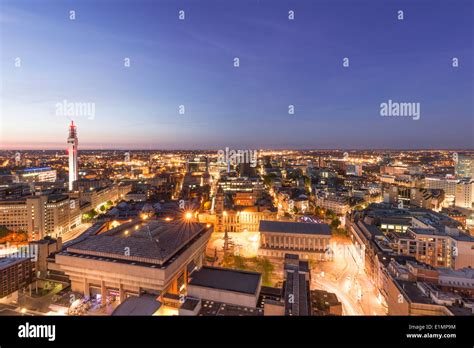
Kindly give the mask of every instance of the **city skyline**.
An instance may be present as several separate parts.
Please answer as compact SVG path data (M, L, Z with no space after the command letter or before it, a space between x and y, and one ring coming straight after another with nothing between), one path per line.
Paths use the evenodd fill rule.
M4 150L49 149L66 149L64 131L72 118L78 126L81 149L145 150L248 148L267 149L473 149L472 35L469 30L472 2L460 1L454 5L441 1L425 12L427 2L402 1L396 4L379 4L374 1L323 3L276 1L245 1L224 6L211 0L199 5L192 2L141 2L139 7L133 7L129 1L118 1L112 6L106 1L63 4L53 1L38 3L27 1L2 1L2 115L0 119L0 148ZM420 103L421 117L417 120L400 117L381 117L380 105L391 100L402 103ZM93 104L93 114L69 117L58 111L58 105L65 102ZM397 11L403 7L405 20L397 20ZM452 67L453 57L459 58L459 67ZM238 68L233 66L236 56L241 60ZM130 67L123 66L125 58L130 58ZM346 56L350 62L348 68L342 65ZM294 11L294 21L288 18L289 10ZM70 9L75 11L75 19L70 21ZM179 10L184 10L184 20L179 19ZM290 104L294 106L294 114L288 114ZM186 111L179 115L181 104Z

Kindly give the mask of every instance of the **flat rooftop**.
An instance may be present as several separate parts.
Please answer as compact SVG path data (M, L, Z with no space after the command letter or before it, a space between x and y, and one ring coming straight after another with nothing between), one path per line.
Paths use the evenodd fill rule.
M191 276L192 278L188 285L197 286L230 291L248 294L257 294L261 278L261 273L214 267L202 267L200 270L193 272Z
M198 316L263 316L263 309L259 308L254 308L229 304L207 300L202 300L202 305L200 311L198 312Z
M205 224L190 222L166 222L154 220L145 221L137 220L124 224L98 235L92 235L83 240L68 247L66 252L70 253L85 254L100 257L142 262L162 265L169 260L196 237L202 234L209 229ZM124 251L128 251L127 255Z
M1 258L0 259L0 270L2 270L9 267L14 265L18 263L24 262L25 260L29 260L30 258L21 257L23 258L10 257L3 257Z
M286 233L299 234L324 235L330 236L331 232L328 224L322 223L289 222L278 221L260 220L259 231L262 232Z

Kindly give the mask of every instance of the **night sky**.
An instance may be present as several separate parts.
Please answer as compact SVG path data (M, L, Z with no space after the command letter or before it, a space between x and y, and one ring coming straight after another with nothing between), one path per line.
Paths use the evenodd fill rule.
M255 0L123 1L101 0L66 1L0 0L1 54L1 116L0 149L65 148L68 124L72 117L78 126L79 148L156 149L295 148L404 148L474 148L473 31L474 13L472 0L345 1L341 0ZM380 116L380 104L389 101L420 103L420 119ZM56 104L65 101L94 103L95 115L57 115ZM69 10L75 10L76 20L69 20ZM398 20L397 10L404 10L404 20ZM180 9L185 11L185 21L178 18ZM294 20L287 19L290 9L296 14ZM452 58L458 58L459 67L452 67ZM349 67L342 66L344 57L349 57ZM234 67L234 57L240 58L240 67ZM130 58L130 67L124 67L124 58ZM288 113L289 105L294 105L294 115ZM179 105L184 105L185 113L179 114ZM21 66L16 66L17 58L21 58Z

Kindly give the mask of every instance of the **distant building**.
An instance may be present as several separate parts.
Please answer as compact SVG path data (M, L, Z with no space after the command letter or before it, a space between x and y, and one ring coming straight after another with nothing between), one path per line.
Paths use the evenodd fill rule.
M189 159L186 163L186 171L189 173L201 172L205 172L208 171L208 159L205 157L196 157Z
M361 165L349 164L347 164L346 167L346 175L362 176L363 171Z
M76 180L74 184L74 190L77 191L82 192L86 192L95 189L97 189L111 185L111 180L107 179L92 179L82 178L77 180Z
M345 215L350 209L350 205L348 202L348 198L343 196L339 196L327 194L323 195L317 194L315 198L315 204L319 207L328 210L332 211L338 215Z
M77 226L81 225L81 212L78 199L70 197L66 195L58 194L60 195L47 195L31 196L16 200L12 200L0 201L0 224L13 231L20 232L27 232L29 241L40 240L46 236L57 237Z
M442 189L445 193L446 196L450 196L454 197L456 193L456 184L457 184L459 180L453 178L443 177L425 177L423 180L423 184L424 188L431 189Z
M37 168L32 168L24 169L15 173L19 176L19 182L23 183L44 182L55 182L57 179L57 172L50 167L41 167Z
M141 202L145 202L148 198L147 194L145 191L137 190L136 190L128 192L124 197L124 200L127 201Z
M233 200L235 205L240 206L246 206L246 207L255 205L258 197L255 193L251 192L236 192L234 195Z
M216 232L230 232L257 231L260 221L265 220L271 220L276 219L277 214L276 210L271 203L262 205L256 204L250 206L246 206L250 200L255 200L258 194L252 191L246 192L234 192L234 201L230 204L226 204L226 197L222 188L219 188L215 198L215 221L214 219Z
M444 191L439 189L413 188L392 185L384 192L384 202L398 205L402 208L410 205L423 208L435 210L440 210L443 204L445 198Z
M259 194L264 191L264 182L257 178L239 177L235 177L227 176L220 179L216 186L222 189L224 193L237 192L253 192Z
M474 156L470 155L458 155L458 157L457 161L455 165L455 173L456 177L463 178L474 178Z
M380 169L380 174L392 175L399 176L397 175L402 175L408 172L408 168L405 166L399 166L392 165L388 166L382 166Z
M459 207L473 209L474 199L474 180L470 179L465 180L461 180L456 186L455 206Z
M26 201L26 199L10 199L0 201L0 226L3 226L12 231L17 232L27 232L30 226L30 222L29 217Z

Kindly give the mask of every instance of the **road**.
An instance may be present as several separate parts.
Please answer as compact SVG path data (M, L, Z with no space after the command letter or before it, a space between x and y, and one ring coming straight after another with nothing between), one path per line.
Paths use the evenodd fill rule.
M376 290L368 278L359 262L357 262L357 258L352 244L348 242L332 242L333 250L336 250L333 261L322 262L313 265L312 272L312 287L321 289L335 293L341 302L344 315L386 315L386 309L378 299L376 294Z

